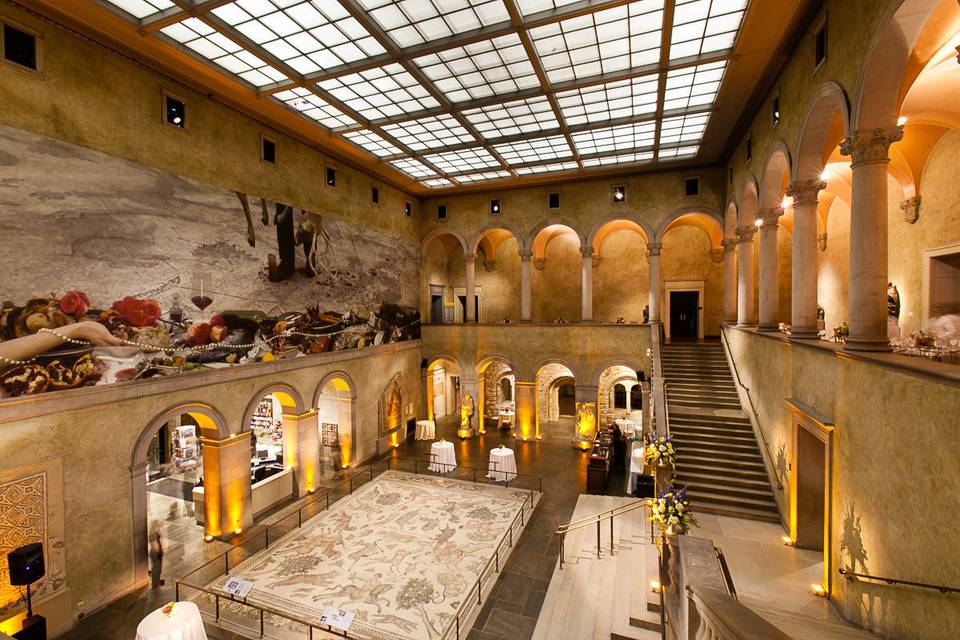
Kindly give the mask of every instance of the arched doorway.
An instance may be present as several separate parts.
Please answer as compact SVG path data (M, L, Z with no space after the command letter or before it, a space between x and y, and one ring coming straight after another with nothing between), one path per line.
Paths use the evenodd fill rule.
M438 423L451 424L459 424L459 414L462 391L461 384L461 370L458 363L451 358L441 356L435 358L428 364L425 381L428 418Z
M536 374L538 432L544 437L562 438L568 441L576 437L576 404L575 375L569 367L562 363L552 362L542 366Z
M498 429L508 431L516 427L516 410L515 391L516 377L512 365L505 359L498 357L494 357L483 360L477 368L478 374L480 402L482 406L480 426L480 433L484 433L488 429Z
M319 387L314 404L318 411L318 427L320 431L320 445L321 475L325 477L335 474L338 467L346 470L356 457L354 431L355 390L347 374L335 373L327 376Z
M642 409L642 394L636 371L628 366L619 364L610 366L603 370L599 377L598 384L598 415L601 426L607 426L619 419L628 419L632 416L637 416ZM642 417L637 420L642 421Z
M521 273L520 254L522 247L520 237L513 231L499 227L482 231L473 242L473 252L475 256L475 288L478 298L482 298L482 303L477 306L478 322L494 323L521 320Z
M550 224L540 229L532 239L531 243L533 266L531 277L532 285L532 321L537 322L574 322L581 319L581 284L583 263L580 236L572 227L564 224Z

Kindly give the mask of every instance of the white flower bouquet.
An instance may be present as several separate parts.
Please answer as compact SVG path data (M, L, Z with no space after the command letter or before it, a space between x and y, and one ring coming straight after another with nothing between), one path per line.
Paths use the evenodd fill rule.
M691 527L697 526L697 522L689 509L689 501L686 497L686 489L676 489L671 485L661 494L658 499L652 502L650 520L656 522L660 527L661 531L669 535L680 534L687 534Z
M669 466L674 467L677 455L669 436L660 436L655 438L645 447L645 460L647 464L662 466Z

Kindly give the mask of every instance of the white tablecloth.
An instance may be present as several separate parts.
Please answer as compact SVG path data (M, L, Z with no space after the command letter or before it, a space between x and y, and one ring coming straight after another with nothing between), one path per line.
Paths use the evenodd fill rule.
M418 420L416 424L415 437L416 440L431 440L435 438L435 422L431 420Z
M509 426L513 424L515 413L514 411L506 410L501 410L498 414L498 428L503 428L504 423Z
M136 640L207 640L199 609L193 602L177 602L170 617L163 613L162 608L154 611L141 621L137 629Z
M447 441L442 441L440 442L434 442L431 446L431 463L428 468L429 470L441 473L446 473L451 471L457 466L453 442Z
M498 448L491 449L490 453L487 477L499 481L506 481L513 480L516 476L517 470L514 451L509 448Z
M633 420L626 419L618 419L614 422L620 427L621 431L629 435L632 435L636 426Z

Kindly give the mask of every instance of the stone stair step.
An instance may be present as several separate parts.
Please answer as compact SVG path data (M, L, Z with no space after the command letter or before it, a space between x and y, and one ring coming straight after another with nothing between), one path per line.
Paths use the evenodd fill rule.
M755 446L745 445L714 444L673 439L674 445L678 447L682 446L683 456L711 457L721 453L723 458L763 463L761 452Z
M753 433L736 429L702 425L677 425L671 424L671 436L682 440L686 437L695 437L705 441L726 442L732 444L756 444Z
M708 414L692 413L676 412L671 415L671 421L695 420L705 422L713 422L727 424L734 424L743 425L752 429L752 425L748 417L712 415Z
M748 507L741 507L726 505L718 505L707 503L691 506L694 513L701 513L719 515L768 522L782 525L782 521L777 514L766 511L753 509Z
M779 518L776 503L770 498L763 498L740 496L732 496L724 494L719 494L693 487L687 487L687 495L691 502L691 510L695 512L698 504L706 504L730 506L737 508L748 508L755 511L768 512L773 514Z
M768 479L767 472L753 469L740 469L729 466L724 466L722 461L718 464L697 464L685 463L682 458L677 462L676 469L676 473L681 476L686 473L690 472L714 475L721 477L736 477L748 479L761 480Z
M752 488L736 486L728 483L726 478L718 476L706 482L698 480L692 480L690 475L684 474L677 477L676 482L686 487L689 495L691 492L698 493L707 493L718 496L723 496L729 499L746 500L754 500L764 503L772 503L775 507L775 502L769 487Z
M712 474L708 474L691 471L686 471L682 476L678 476L678 482L684 483L697 484L716 482L719 477L723 482L735 487L753 488L771 490L769 480L761 479L736 478L728 476L719 476Z

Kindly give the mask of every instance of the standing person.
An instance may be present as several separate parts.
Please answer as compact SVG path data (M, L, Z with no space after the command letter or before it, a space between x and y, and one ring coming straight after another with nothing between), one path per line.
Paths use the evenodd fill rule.
M150 565L151 584L151 588L158 588L166 583L162 578L163 547L160 533L157 529L151 538L148 548L148 553Z
M613 450L616 468L620 469L624 469L625 465L624 461L626 449L626 442L624 436L619 427L619 425L614 424L612 436Z

